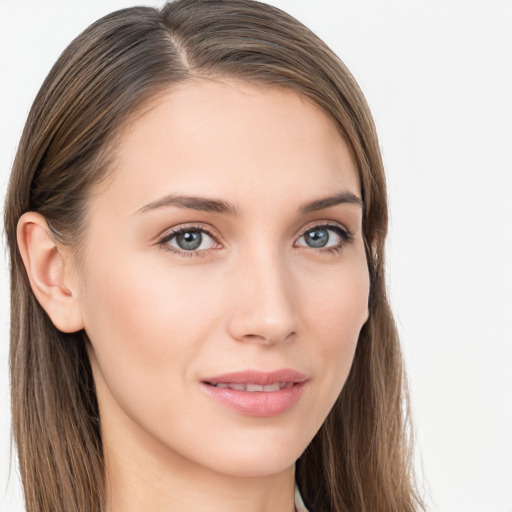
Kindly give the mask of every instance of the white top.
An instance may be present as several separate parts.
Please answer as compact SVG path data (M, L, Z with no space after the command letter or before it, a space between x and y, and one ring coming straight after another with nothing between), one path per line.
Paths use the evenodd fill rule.
M297 485L295 485L295 511L298 512L309 512L305 506L303 501L299 490Z

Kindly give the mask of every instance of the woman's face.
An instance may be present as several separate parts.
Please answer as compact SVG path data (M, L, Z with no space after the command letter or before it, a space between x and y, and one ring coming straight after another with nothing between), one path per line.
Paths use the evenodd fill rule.
M175 462L191 470L195 468L240 476L270 475L291 467L319 429L343 387L351 365L360 329L367 318L369 280L361 228L360 188L353 159L328 117L316 106L292 92L233 81L194 80L171 89L124 131L110 179L91 196L81 271L80 302L85 328L91 342L90 352L102 419L103 436L107 454L140 454L146 460Z

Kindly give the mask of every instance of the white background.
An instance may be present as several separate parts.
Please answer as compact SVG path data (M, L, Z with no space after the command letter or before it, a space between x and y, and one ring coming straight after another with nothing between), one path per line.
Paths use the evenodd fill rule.
M376 121L388 175L392 219L388 263L390 292L407 360L417 435L418 461L430 510L438 512L512 512L512 220L512 0L413 2L322 0L276 0L270 2L293 14L320 35L344 59L365 92ZM3 195L14 151L30 105L45 75L67 43L91 22L110 11L135 4L159 5L158 0L134 2L129 0L49 1L0 0L0 186ZM19 512L23 510L15 463L9 480L8 353L8 282L5 262L0 273L0 511Z

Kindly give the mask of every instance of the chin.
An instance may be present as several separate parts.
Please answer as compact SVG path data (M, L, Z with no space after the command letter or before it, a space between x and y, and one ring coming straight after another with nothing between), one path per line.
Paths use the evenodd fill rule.
M304 432L292 432L288 431L278 433L274 432L263 435L254 432L241 436L231 436L231 441L227 444L220 441L216 443L213 438L209 448L201 454L201 465L208 466L219 473L233 476L250 478L263 477L279 474L290 469L301 455L311 440L304 437Z
M235 477L246 478L261 478L268 477L282 473L292 468L302 452L300 450L293 454L269 454L270 451L275 452L280 450L260 450L259 453L250 454L238 454L222 460L216 459L213 469L218 473Z

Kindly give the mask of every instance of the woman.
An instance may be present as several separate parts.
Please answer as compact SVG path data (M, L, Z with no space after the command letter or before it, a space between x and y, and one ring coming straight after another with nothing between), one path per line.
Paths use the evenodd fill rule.
M49 74L31 110L13 168L6 206L6 229L11 255L11 367L13 423L28 511L235 510L385 511L412 511L421 506L412 486L400 350L384 287L383 252L387 221L385 181L374 126L362 94L344 65L317 37L283 11L252 1L179 0L160 9L138 8L118 11L93 24L68 47Z

